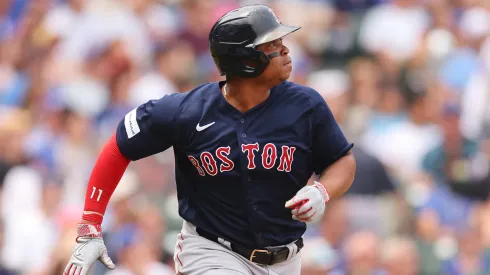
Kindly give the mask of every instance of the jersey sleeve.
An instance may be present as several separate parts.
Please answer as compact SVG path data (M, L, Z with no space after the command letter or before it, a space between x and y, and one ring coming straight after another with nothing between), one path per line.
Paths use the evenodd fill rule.
M348 142L325 101L318 94L318 98L315 103L313 130L313 140L312 144L314 167L315 174L320 174L323 170L349 152L352 148L353 144Z
M178 131L178 121L181 98L180 94L172 94L162 97L161 99L148 101L126 114L117 127L116 140L121 153L127 158L133 161L147 157L164 151L173 145L177 139Z

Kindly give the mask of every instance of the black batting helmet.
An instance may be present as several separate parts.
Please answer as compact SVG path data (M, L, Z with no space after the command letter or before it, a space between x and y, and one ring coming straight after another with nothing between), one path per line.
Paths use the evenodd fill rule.
M267 55L261 51L256 50L256 46L281 38L301 28L300 27L283 25L269 7L262 5L248 5L231 11L219 18L212 28L209 35L209 45L211 54L221 75L227 75L245 77L255 77L261 75L268 65L271 59L281 54L277 52ZM246 65L244 61L248 61Z

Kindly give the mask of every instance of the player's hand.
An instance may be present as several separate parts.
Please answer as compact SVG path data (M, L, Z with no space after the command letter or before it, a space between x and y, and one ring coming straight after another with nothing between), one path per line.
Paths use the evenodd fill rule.
M312 186L306 186L299 190L293 198L286 202L285 207L291 209L292 217L294 220L298 220L307 223L311 223L316 222L321 219L325 210L325 203L329 201L329 196L326 190L322 184L316 181Z
M77 244L75 246L70 260L64 270L64 275L86 275L93 264L99 259L108 269L114 269L115 265L109 257L102 236L100 225L88 224L78 224L78 236L76 240Z

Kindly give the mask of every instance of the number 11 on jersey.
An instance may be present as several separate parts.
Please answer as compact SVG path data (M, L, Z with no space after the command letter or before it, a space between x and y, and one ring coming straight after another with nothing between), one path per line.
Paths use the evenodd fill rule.
M103 191L102 189L98 189L98 195L96 200L97 202L100 201L101 196ZM91 194L90 199L94 199L93 198L96 192L97 188L95 187L93 187L93 190Z

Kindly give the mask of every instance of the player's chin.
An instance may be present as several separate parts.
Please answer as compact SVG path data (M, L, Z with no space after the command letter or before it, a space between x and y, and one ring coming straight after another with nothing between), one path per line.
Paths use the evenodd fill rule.
M275 73L275 79L276 79L280 82L282 82L287 80L290 78L292 71L292 66L290 65L280 65L274 68L275 70L274 75Z
M292 71L290 70L282 72L281 77L280 76L281 81L285 81L289 79L291 76Z

